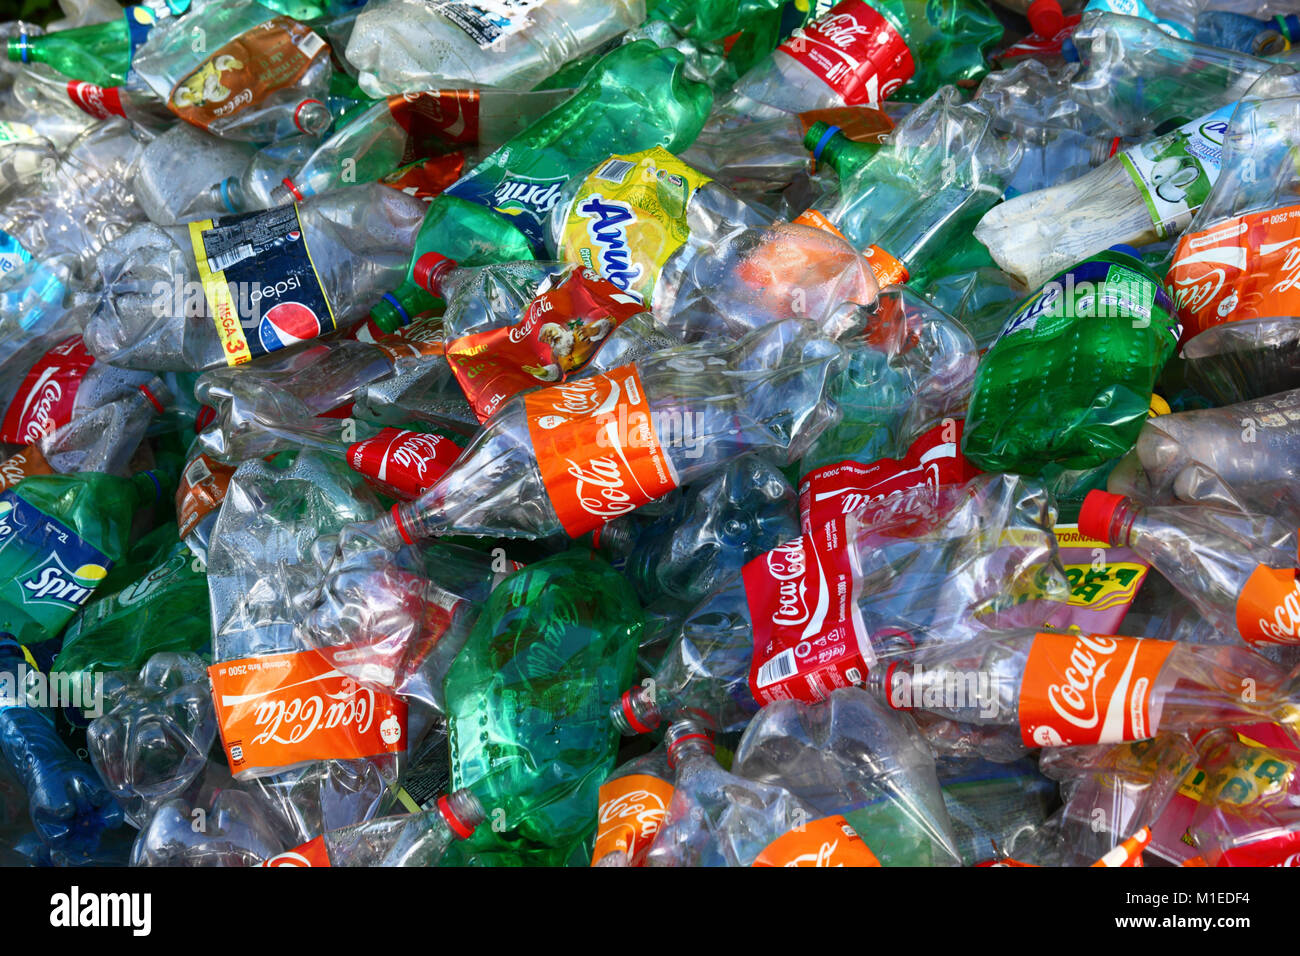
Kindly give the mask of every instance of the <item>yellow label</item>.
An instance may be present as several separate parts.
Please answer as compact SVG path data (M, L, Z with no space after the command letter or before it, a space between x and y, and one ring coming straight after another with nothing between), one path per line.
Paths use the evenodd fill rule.
M238 312L223 271L212 272L209 268L207 254L203 241L203 233L213 228L214 220L208 219L189 223L189 232L200 280L210 312L216 327L227 363L233 366L251 361L251 354Z
M648 150L610 157L585 179L568 208L560 250L563 260L582 264L643 303L650 303L663 264L690 238L686 210L696 191L713 180L678 160L660 146Z

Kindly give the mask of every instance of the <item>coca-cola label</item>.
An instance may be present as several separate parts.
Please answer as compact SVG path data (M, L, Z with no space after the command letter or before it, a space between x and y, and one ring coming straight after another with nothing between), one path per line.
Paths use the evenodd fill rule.
M26 477L54 473L37 446L33 445L26 448L0 463L0 491L14 487Z
M348 464L353 470L372 479L395 497L410 499L417 497L438 480L456 460L461 450L455 443L443 436L387 427L373 438L355 443L349 447L346 458Z
M802 828L787 833L768 844L753 862L753 867L880 867L880 862L843 815L837 815L811 821Z
M837 688L862 684L876 660L857 604L860 580L852 540L853 522L841 517L822 525L817 530L750 561L741 571L753 628L754 646L749 675L750 692L760 704L789 699L811 702L821 701Z
M1249 842L1240 843L1225 850L1217 858L1214 865L1229 867L1268 867L1273 868L1300 867L1300 831L1290 831L1275 835L1273 829L1269 828Z
M316 649L222 662L208 667L223 745L232 773L242 779L310 761L335 759L344 760L405 752L407 703L392 694L357 681L333 664L333 656L353 653L350 645L325 651Z
M24 445L33 443L71 421L76 393L94 358L87 350L80 336L72 336L53 347L32 366L19 387L0 425L0 442Z
M1280 569L1261 565L1256 568L1243 587L1236 604L1236 622L1242 638L1251 645L1279 644L1300 645L1300 572L1295 568Z
M441 143L471 145L479 143L480 93L476 90L437 90L405 93L389 97L388 104L391 115L408 135L406 150L401 163L407 163L434 150Z
M802 529L806 533L838 517L854 515L863 527L885 522L903 524L909 534L923 532L939 513L942 488L964 484L981 472L961 453L962 420L953 420L936 425L915 439L902 459L881 459L868 465L847 461L817 469L804 477L799 486Z
M876 105L884 101L915 74L915 63L904 39L897 29L879 13L862 0L845 0L806 27L796 30L778 49L798 61L839 94L846 105Z
M210 513L219 507L224 500L231 479L236 469L218 462L201 454L187 463L178 486L176 497L179 537L184 538Z
M641 866L666 813L674 791L672 783L648 774L631 774L605 783L600 787L598 823L593 855L593 865L612 853L626 857L630 866Z
M577 269L554 287L546 289L534 298L518 321L512 324L456 338L446 345L446 358L480 422L486 421L506 400L530 388L561 382L590 361L615 329L631 316L644 310L639 301L588 269Z
M465 165L464 153L453 153L409 163L378 179L380 183L425 202L429 202L442 193L462 176Z
M1045 58L1061 55L1064 42L1071 36L1081 21L1081 13L1065 17L1062 27L1050 37L1032 33L1000 53L995 55L995 59L1002 63L1025 57Z
M524 400L530 438L548 497L567 534L576 538L677 488L675 472L659 441L651 416L649 403L635 365L625 365L610 372L528 393Z
M1176 642L1102 635L1039 633L1032 642L1021 683L1018 714L1022 740L1028 747L1089 745L1147 739L1156 736L1159 712L1152 719L1151 700L1158 674Z
M312 840L261 862L256 866L263 867L331 867L326 840L322 835Z
M390 333L385 332L369 320L356 326L345 336L377 347L396 362L402 359L436 359L444 356L445 331L440 317L422 316Z
M1210 228L1181 237L1165 282L1182 324L1184 343L1207 329L1225 323L1257 318L1300 314L1300 204L1227 219Z
M82 81L70 81L65 88L70 101L81 110L98 119L107 119L113 115L125 117L120 98L120 91L118 87L102 87Z

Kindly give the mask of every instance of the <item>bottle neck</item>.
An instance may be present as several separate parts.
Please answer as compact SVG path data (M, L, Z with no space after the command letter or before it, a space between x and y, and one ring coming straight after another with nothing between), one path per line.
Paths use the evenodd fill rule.
M642 686L625 692L611 708L611 720L624 736L633 736L651 732L659 726L662 717L649 687Z
M18 37L9 39L7 45L7 56L10 61L23 63L38 62L44 62L41 45L35 41L41 39L22 32Z
M1107 536L1108 543L1112 546L1125 546L1129 544L1132 531L1135 523L1144 511L1139 505L1129 499L1116 506L1110 517Z
M483 822L486 817L486 813L480 801L470 790L462 788L439 798L437 808L453 834L458 838L464 840L472 836L477 826Z
M665 734L664 741L666 746L668 766L679 773L693 761L706 760L713 762L715 753L715 746L712 735L703 725L693 720L674 721Z

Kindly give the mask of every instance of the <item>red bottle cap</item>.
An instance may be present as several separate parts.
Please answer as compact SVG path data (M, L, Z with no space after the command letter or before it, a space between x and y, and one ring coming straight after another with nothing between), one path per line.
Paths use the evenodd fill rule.
M1034 33L1041 37L1049 39L1062 29L1065 23L1065 17L1058 0L1035 0L1029 6L1026 14Z
M456 262L447 257L435 252L429 252L419 257L416 261L413 268L413 277L417 284L436 296L440 296L440 283L447 273L456 267Z
M1115 511L1127 500L1125 496L1106 492L1101 490L1092 490L1086 496L1081 508L1078 521L1079 532L1090 538L1111 544L1110 527Z

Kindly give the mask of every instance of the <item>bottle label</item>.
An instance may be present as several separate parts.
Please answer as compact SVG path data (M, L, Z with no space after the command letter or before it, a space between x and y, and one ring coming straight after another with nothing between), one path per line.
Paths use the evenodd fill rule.
M391 115L409 136L401 165L435 151L443 144L475 145L479 140L480 93L476 90L436 90L400 94L389 97L387 101Z
M761 704L790 699L812 702L823 700L837 688L862 684L876 659L858 605L860 578L851 534L857 529L852 520L839 517L813 532L750 561L741 571L755 641L748 682L754 699Z
M1223 141L1235 106L1234 102L1151 142L1127 149L1119 154L1121 162L1144 199L1156 233L1162 239L1168 239L1184 230L1218 178L1222 157Z
M1047 619L1047 623L1062 630L1069 629L1085 633L1111 633L1121 624L1150 568L1146 563L1127 547L1116 547L1080 534L1076 525L1057 524L1053 530L1059 546L1058 553L1070 587L1070 594L1067 604L1056 611Z
M0 583L0 630L20 636L22 617L30 618L52 636L58 633L72 616L89 598L113 564L105 554L85 541L64 523L44 513L11 490L0 492Z
M1183 325L1184 342L1207 329L1220 324L1263 317L1300 315L1300 204L1228 219L1206 230L1184 235L1178 245L1166 280Z
M52 474L53 470L45 459L38 446L31 445L0 463L0 491L14 487L26 477L34 475Z
M629 364L606 373L528 393L525 397L525 409L531 442L549 499L566 532L574 539L671 492L678 485L676 474L658 438L646 394L635 366Z
M879 105L915 74L915 63L903 37L883 16L862 0L845 0L807 26L796 30L778 49L798 61L839 94L846 105Z
M806 533L839 517L854 515L862 526L904 523L906 530L900 528L896 533L921 534L937 516L942 502L941 489L963 485L981 472L961 453L962 419L936 425L914 440L904 457L898 459L882 458L868 465L847 461L817 469L804 477L799 486L802 530Z
M391 358L395 362L405 359L438 359L444 356L445 331L441 317L422 316L388 334L368 321L355 327L351 336L358 341L373 345Z
M264 100L275 91L294 85L314 61L329 55L329 48L323 39L304 24L285 16L277 16L243 33L221 47L175 85L168 96L167 107L180 118L204 129L225 121Z
M55 271L34 258L18 239L0 229L0 311L19 316L18 323L23 330L32 329L54 307L61 307L66 289L63 281Z
M449 439L439 435L385 427L375 437L352 444L346 453L346 461L353 470L377 482L389 496L408 500L416 498L441 478L459 456L461 449Z
M793 220L793 224L805 226L821 230L846 241L847 237L823 214L814 208L808 208Z
M211 512L219 507L224 500L231 479L237 469L217 462L205 455L201 454L189 462L182 473L176 496L179 537L184 538Z
M996 60L1002 64L1025 57L1043 58L1061 56L1064 43L1073 33L1081 21L1081 14L1065 16L1063 25L1054 35L1047 37L1032 33L995 56Z
M1018 716L1023 744L1029 747L1094 745L1146 739L1155 736L1158 728L1150 715L1151 695L1159 673L1176 642L1103 635L1040 633L1033 638L1020 687Z
M898 285L906 283L909 278L909 272L903 263L882 248L873 244L864 252L864 256L867 260L879 287L884 288L891 285Z
M1253 646L1272 644L1300 645L1300 579L1296 568L1281 569L1260 565L1248 578L1236 602L1236 621L1239 632L1244 640Z
M0 442L15 444L32 444L72 421L75 397L83 378L94 361L80 335L67 338L50 349L28 371L10 404L0 425Z
M513 151L523 153L507 145L498 150L445 191L445 195L471 202L500 212L539 251L545 248L544 220L559 198L568 176L533 176L506 168ZM530 158L522 164L548 166L544 156Z
M1142 0L1089 0L1084 12L1101 11L1141 18L1153 23L1166 33L1179 39L1190 41L1194 40L1194 35L1191 29L1178 22L1158 17Z
M446 346L446 358L480 422L484 422L507 400L525 390L563 381L572 373L587 365L615 329L631 316L645 311L639 301L588 269L577 268L551 289L549 277L516 323L456 338Z
M487 49L530 25L530 11L545 0L478 0L474 3L445 3L440 0L436 3L438 14L461 29L482 49Z
M612 156L583 181L569 207L560 243L559 258L571 262L580 262L641 303L650 303L663 265L691 236L686 211L696 191L713 180L686 165L660 146L640 152Z
M334 658L354 651L350 645L323 650L317 649L262 656L218 663L208 667L222 740L232 774L243 780L269 771L318 760L345 760L405 752L407 703L392 694L359 682L335 665Z
M879 861L843 815L836 815L811 821L801 830L792 830L770 843L753 862L753 867L880 867Z
M322 835L283 853L277 855L257 864L258 867L331 867L326 838Z
M674 792L673 784L649 774L631 774L606 783L600 786L598 824L593 855L593 864L610 854L617 853L628 858L630 866L641 866L652 842L661 825Z
M465 156L461 153L452 153L411 163L381 177L377 182L426 202L441 194L462 176L465 164Z
M107 119L112 116L126 117L120 99L120 89L116 87L103 87L80 81L70 81L66 87L66 93L69 99L77 108L98 119Z
M210 313L213 317L227 363L232 366L336 330L337 324L303 235L297 203L269 210L189 223L189 232L198 272Z

